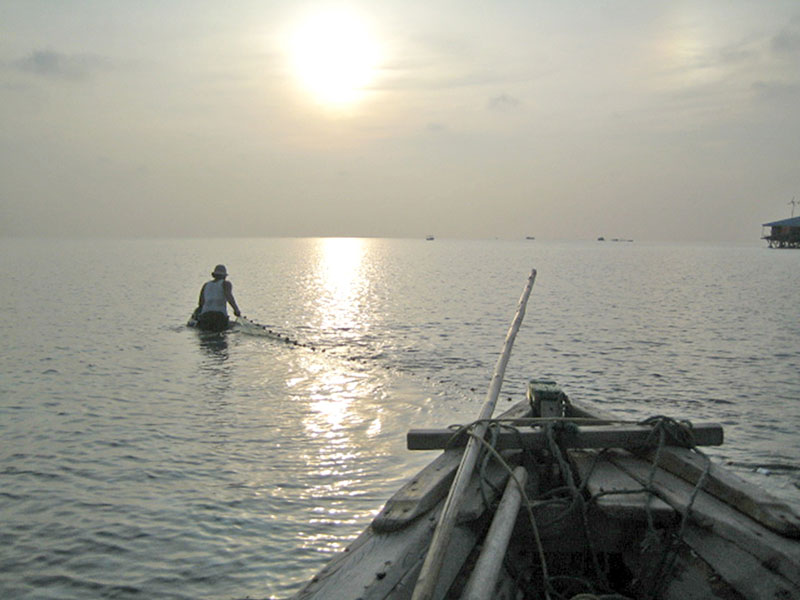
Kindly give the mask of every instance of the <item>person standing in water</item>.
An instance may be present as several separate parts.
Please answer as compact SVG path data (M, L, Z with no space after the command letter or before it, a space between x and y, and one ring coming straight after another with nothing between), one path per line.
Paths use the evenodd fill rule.
M226 266L220 264L215 267L212 273L213 280L205 283L200 291L198 307L195 311L194 315L197 320L197 326L201 329L209 331L222 331L228 327L229 322L227 310L227 304L231 305L235 316L240 317L241 313L232 292L232 283L226 280L227 274Z

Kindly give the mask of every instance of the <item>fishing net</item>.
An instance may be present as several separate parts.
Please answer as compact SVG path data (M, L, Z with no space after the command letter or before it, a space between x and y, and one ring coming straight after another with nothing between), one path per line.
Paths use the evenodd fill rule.
M244 316L239 316L234 323L234 329L247 335L256 336L268 337L272 339L279 340L292 345L313 348L307 344L298 341L286 335L275 330L269 326L260 324Z

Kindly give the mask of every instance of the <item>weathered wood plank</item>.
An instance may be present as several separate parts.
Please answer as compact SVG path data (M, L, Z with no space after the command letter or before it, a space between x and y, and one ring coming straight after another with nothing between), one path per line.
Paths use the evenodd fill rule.
M745 597L718 575L720 574L687 545L678 547L678 556L670 577L663 581L659 600L708 600L712 599L729 600L756 600L756 597ZM775 600L777 599L766 595L760 600Z
M448 450L443 453L410 480L393 496L386 503L379 514L374 519L372 525L375 531L382 533L399 530L428 511L439 502L447 494L461 460L462 448Z
M592 425L588 426L578 426L573 430L562 429L558 432L560 445L570 448L615 448L632 449L658 445L658 437L653 435L653 428L645 425ZM409 450L424 450L441 449L465 444L466 436L454 437L454 431L447 429L411 429L407 435L407 446ZM542 428L518 427L516 431L502 431L498 434L496 448L502 450L515 448L536 449L546 449L548 444L546 435ZM723 431L721 425L714 423L705 423L693 425L694 444L700 446L720 445L723 441ZM678 445L681 441L668 439L666 445Z
M460 461L463 448L455 448L444 452L405 484L388 500L383 508L373 521L372 526L378 532L394 531L405 526L431 509L447 494ZM528 402L519 402L503 413L499 418L508 419L521 419L529 416L531 411Z
M717 577L723 580L745 598L752 599L758 598L769 599L791 599L800 597L800 588L797 584L772 571L769 563L763 562L734 543L705 529L690 525L684 533L684 539L694 552L710 565Z
M761 524L738 511L723 501L701 490L691 506L690 518L691 522L730 542L742 551L754 557L758 563L787 581L785 585L796 588L798 595L790 597L800 597L800 543L782 536L768 529ZM660 498L681 512L687 510L694 487L682 479L662 469L656 469L653 479L653 489ZM617 453L610 457L615 464L642 484L650 480L651 466L641 459L622 453ZM714 567L715 556L703 556L705 560Z
M734 507L774 531L788 537L800 538L800 517L795 510L763 489L742 479L732 472L713 462L704 486L704 490ZM705 460L689 449L673 448L662 449L660 466L694 485L706 467ZM595 416L612 420L615 416L603 410L570 401L567 406L569 416L584 417ZM652 453L644 454L652 459Z
M662 500L650 493L646 492L641 484L603 456L598 457L595 453L572 451L570 457L582 481L593 498L594 502L599 509L611 517L618 519L646 522L648 510L656 524L665 524L675 522L678 518L677 512Z
M708 473L704 486L704 490L781 535L794 538L800 538L800 516L790 506L773 496L763 489L742 479L735 474L713 463L708 464L705 458L687 449L679 448L664 449L660 454L659 466L680 477L693 485L698 481L704 471L708 468ZM648 458L653 459L653 453L647 453Z

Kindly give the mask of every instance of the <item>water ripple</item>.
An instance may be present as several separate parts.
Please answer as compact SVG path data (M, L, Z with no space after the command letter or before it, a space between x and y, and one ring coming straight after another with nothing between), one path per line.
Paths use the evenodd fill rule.
M800 351L796 344L800 311L791 277L798 262L760 249L639 245L625 247L568 244L391 240L221 240L62 242L1 240L0 261L10 261L29 276L16 280L0 331L9 349L0 360L0 504L5 524L0 534L0 596L25 599L150 598L198 599L287 596L357 534L404 479L430 459L430 454L405 451L406 429L464 422L478 413L519 295L531 266L540 272L501 392L503 405L522 398L529 377L554 377L571 396L632 419L659 414L723 423L727 444L710 452L740 474L788 500L797 499L800 411ZM298 345L263 335L201 336L183 326L202 278L186 274L198 261L214 265L222 254L235 270L236 299L252 314ZM71 283L76 276L98 282L91 299ZM42 316L15 328L31 302ZM52 298L52 287L76 294L66 303ZM152 317L156 304L165 316Z

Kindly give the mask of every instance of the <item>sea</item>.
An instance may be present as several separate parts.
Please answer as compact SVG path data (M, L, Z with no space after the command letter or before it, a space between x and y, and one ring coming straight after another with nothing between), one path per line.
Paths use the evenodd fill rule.
M770 250L759 244L685 244L584 241L317 238L233 239L0 239L3 311L0 360L0 599L259 599L288 597L360 533L400 484L437 454L405 449L407 429L468 423L479 415L500 352L531 271L538 272L498 400L497 412L524 398L529 378L553 378L570 397L628 420L660 415L724 426L725 444L705 451L743 477L798 508L800 489L800 251ZM241 312L258 325L209 336L186 326L202 286L217 263L226 264Z

